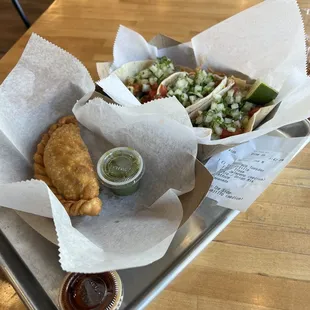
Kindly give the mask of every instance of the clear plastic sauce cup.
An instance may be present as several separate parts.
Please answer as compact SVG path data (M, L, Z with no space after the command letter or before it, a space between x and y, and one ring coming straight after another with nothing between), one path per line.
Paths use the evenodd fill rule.
M111 271L112 272L107 272L95 274L89 274L69 273L65 278L61 287L59 297L59 306L61 310L119 310L123 299L123 289L121 280L117 272Z
M142 158L140 154L135 150L131 148L127 147L118 147L110 150L103 154L99 160L97 166L97 173L99 177L101 182L107 187L111 189L115 194L122 196L130 195L137 191L141 179L144 173L145 169L144 163Z

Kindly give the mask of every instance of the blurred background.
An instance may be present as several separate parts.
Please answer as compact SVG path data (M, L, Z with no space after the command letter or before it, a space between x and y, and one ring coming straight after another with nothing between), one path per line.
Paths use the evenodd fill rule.
M0 59L14 44L23 34L27 29L15 6L16 5L20 4L21 7L30 23L33 24L38 17L47 9L54 0L0 0Z

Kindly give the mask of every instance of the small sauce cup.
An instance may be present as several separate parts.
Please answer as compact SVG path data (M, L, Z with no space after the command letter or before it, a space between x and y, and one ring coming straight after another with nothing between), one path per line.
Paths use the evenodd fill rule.
M59 306L61 310L119 310L123 300L123 289L121 280L117 272L113 271L94 274L69 273L65 278L61 287L59 297Z
M102 184L112 190L114 194L121 196L126 196L132 194L138 190L140 181L144 173L145 169L144 163L142 158L140 154L135 150L131 148L127 147L118 147L110 150L103 154L99 160L97 164L97 173L99 177Z

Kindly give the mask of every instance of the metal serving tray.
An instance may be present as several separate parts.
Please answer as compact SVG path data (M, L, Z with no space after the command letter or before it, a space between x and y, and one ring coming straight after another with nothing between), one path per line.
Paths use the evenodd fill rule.
M14 211L4 208L0 208L0 265L7 275L21 298L30 309L46 310L57 309L58 290L65 274L61 269L58 260L58 250L56 246L45 239L24 222ZM178 231L169 249L163 258L147 266L119 271L124 287L124 301L121 309L142 309L172 281L240 212L215 206L206 198L201 205L190 218ZM310 135L310 123L306 120L282 128L270 134L273 135L291 137L301 137Z

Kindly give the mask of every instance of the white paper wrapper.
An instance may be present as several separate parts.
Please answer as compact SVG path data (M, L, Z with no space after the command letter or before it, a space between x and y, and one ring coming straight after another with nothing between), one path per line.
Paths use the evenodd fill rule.
M64 270L75 272L96 272L133 267L148 264L163 256L182 220L183 210L178 195L193 190L195 183L195 170L197 147L188 116L174 98L165 99L145 107L137 106L135 110L111 105L99 99L95 99L85 104L94 91L94 85L89 74L83 65L71 55L36 35L32 35L20 61L0 87L0 116L1 142L0 153L1 163L0 205L34 214L32 220L36 215L53 218L56 229L60 251L60 262ZM50 125L65 115L72 114L72 107L78 101L73 111L78 119L85 127L81 126L81 134L88 147L95 164L101 154L112 147L124 145L133 147L139 151L144 158L146 169L140 188L136 194L128 197L116 197L107 189L101 192L100 197L104 203L102 213L96 217L77 217L70 219L62 205L43 182L31 179L32 173L32 157L40 137ZM157 112L157 104L167 106L165 116ZM49 236L52 230L45 230L46 237L52 241L54 236Z
M211 158L206 165L206 166L213 176L214 179L208 194L208 198L215 200L218 206L244 211L249 207L270 184L295 155L309 142L309 137L295 138L288 139L270 136L263 136L228 150Z
M149 44L142 36L134 31L121 25L118 31L113 49L113 54L114 60L110 70L114 70L127 63L132 61L141 60L154 59L157 57L167 56L173 60L173 62L179 65L190 67L195 67L196 63L195 56L192 48L188 44L180 43L180 44L159 49L153 45Z
M188 43L167 48L159 49L146 42L141 35L125 27L120 26L114 45L114 57L113 64L107 63L97 64L98 74L102 79L98 83L117 103L124 105L138 105L139 103L119 80L116 88L114 84L117 79L114 75L106 78L108 73L122 65L131 61L152 59L156 56L168 55L177 65L178 56L183 59L182 65L194 68L196 65L238 75L238 72L253 79L259 79L280 91L275 103L282 102L275 117L259 128L252 132L219 140L210 141L210 130L193 128L201 150L199 154L200 158L204 159L235 145L254 139L287 124L294 123L310 116L310 105L305 103L310 101L310 80L306 75L306 50L303 24L297 3L293 0L267 0L224 21L202 32L196 36ZM194 66L192 57L183 57L186 53L190 55L191 48L196 58ZM117 89L122 89L122 98L117 97ZM188 59L187 63L183 60Z

